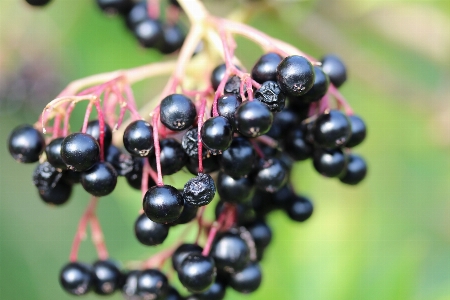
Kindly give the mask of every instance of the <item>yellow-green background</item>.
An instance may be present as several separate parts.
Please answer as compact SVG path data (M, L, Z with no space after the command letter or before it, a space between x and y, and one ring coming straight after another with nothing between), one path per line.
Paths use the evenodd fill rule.
M338 53L348 65L350 79L341 89L357 113L365 119L369 128L367 141L355 150L367 159L369 167L368 178L358 187L343 186L336 180L323 178L313 171L310 162L296 164L293 176L296 190L312 197L316 208L313 217L304 224L291 223L281 211L268 218L274 230L274 238L262 264L264 276L262 287L250 297L229 292L227 299L384 300L450 300L450 1L385 1L379 0L273 1L275 10L256 11L251 24L275 37L285 40L317 57L329 52ZM32 165L19 165L10 158L6 146L6 139L12 128L22 123L35 121L45 103L52 99L71 80L102 72L131 67L159 60L163 57L152 50L141 49L118 18L109 18L99 12L92 0L57 0L45 9L31 9L21 0L1 0L0 6L0 140L4 144L0 149L0 300L42 299L47 300L73 298L62 292L57 280L60 267L66 262L77 223L89 197L80 187L76 188L70 202L62 208L47 207L39 199L31 181ZM145 258L156 250L139 245L131 232L140 204L140 195L120 181L117 191L100 202L99 214L111 256L123 262ZM148 100L145 93L156 94L162 85L158 82L137 86L140 104ZM248 67L259 57L245 42L238 52ZM84 242L79 256L83 261L94 261L95 253L90 243ZM32 70L29 83L15 85L23 76L23 69ZM212 10L221 14L220 1L208 0ZM92 293L84 299L97 299ZM176 239L177 232L172 232L170 239ZM226 0L227 11L233 1Z

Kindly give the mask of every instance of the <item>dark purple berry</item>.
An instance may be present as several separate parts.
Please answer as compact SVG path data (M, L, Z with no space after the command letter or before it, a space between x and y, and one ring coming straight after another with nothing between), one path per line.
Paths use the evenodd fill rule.
M33 163L38 161L40 154L44 151L45 143L44 136L37 130L33 126L29 125L22 125L15 128L11 133L9 137L8 142L9 151L12 157L17 161L23 163Z
M237 137L233 139L233 140L229 148L225 150L219 160L221 171L230 176L234 178L239 178L248 175L252 170L254 166L256 159L256 153L251 143L248 139L241 137Z
M106 260L105 261L99 260L93 264L93 288L95 293L101 295L110 295L114 293L119 287L121 277L121 273L116 264L110 261Z
M82 173L81 180L81 184L86 191L92 195L99 197L108 195L115 189L117 182L117 173L110 163L106 162L99 162L90 169Z
M167 277L163 273L158 270L154 269L148 269L143 271L138 275L137 282L137 294L143 299L160 300L164 300L169 291L169 286Z
M180 49L183 44L185 38L185 34L184 33L180 26L176 24L172 25L166 24L163 27L163 40L162 44L159 48L160 51L165 54L169 54L174 52Z
M39 191L39 195L40 197L45 203L53 205L61 205L67 202L69 199L71 195L72 191L72 185L63 180L59 180L54 186L48 187L41 189L37 190Z
M85 171L89 169L95 165L99 160L100 148L96 140L91 136L87 134L83 133L74 133L67 136L63 141L61 145L61 155L62 159L69 169L74 170L80 172Z
M300 121L297 115L292 109L286 108L279 112L274 115L273 122L271 128L266 134L274 139L279 140L284 139L289 132Z
M77 262L72 262L65 265L61 271L59 277L60 283L64 290L69 293L77 296L87 294L91 290L93 279L92 269L88 266L84 264Z
M185 184L183 191L183 197L185 201L194 206L204 206L210 203L213 199L215 195L216 190L213 178L208 174L202 174L202 173L197 176L191 179Z
M329 80L328 75L323 72L322 68L318 67L319 66L314 66L315 77L314 84L310 90L305 94L301 96L297 97L292 97L290 101L301 103L309 103L319 101L327 93L329 85Z
M367 171L367 165L365 161L361 156L354 154L350 154L348 157L349 161L343 173L339 178L341 182L351 185L355 185L359 183L366 177Z
M150 48L157 47L161 45L163 41L163 28L161 22L158 20L154 20L150 18L146 18L146 19L136 24L133 29L135 35L141 45L146 48Z
M297 196L291 200L289 204L286 208L286 211L292 221L303 222L310 218L313 212L313 207L312 203L308 198L301 196Z
M265 81L261 86L255 93L256 99L263 103L273 112L279 112L283 110L285 106L285 101L286 97L281 90L278 84L274 81Z
M123 143L125 148L128 152L134 156L148 157L154 146L153 133L153 128L148 122L141 120L137 120L128 125L124 132L123 139Z
M348 159L346 154L341 151L342 150L337 149L333 150L317 149L313 155L313 164L316 171L323 175L327 177L336 177L342 174L346 167Z
M245 101L238 107L235 113L235 123L237 131L243 135L247 137L256 137L264 134L269 131L273 120L273 116L271 112L268 107L264 104L258 101Z
M81 179L81 172L77 172L72 170L67 170L63 172L63 175L62 180L68 184L71 185L75 184L80 183Z
M48 4L51 0L25 0L29 5L34 6L44 6Z
M238 234L227 232L217 237L212 247L210 255L214 259L216 266L219 271L223 271L228 273L232 273L240 271L245 268L250 259L250 250L245 240L241 238Z
M273 158L266 160L260 160L259 170L255 177L255 184L258 189L266 191L271 193L275 192L283 186L284 186L288 178L288 174L286 170L279 160L275 158Z
M180 216L184 207L184 201L182 196L180 192L175 188L169 185L165 185L163 186L155 186L150 188L146 193L143 200L143 208L145 213L149 219L155 222L160 223L168 223L176 221Z
M177 140L170 138L160 140L160 159L162 174L165 175L170 175L174 174L180 170L185 166L188 159L187 155L184 151L181 144ZM150 166L151 166L153 170L157 171L156 158L155 153L149 157Z
M348 118L345 114L340 111L336 110L331 110L330 112L319 115L314 123L312 131L313 136L314 140L318 145L322 147L331 149L344 146L349 140L351 135L351 124Z
M251 72L251 77L257 82L262 84L267 81L276 81L277 67L282 60L281 56L273 52L269 52L261 56L254 66Z
M53 140L46 146L45 150L47 159L50 164L56 168L63 170L64 170L68 169L61 157L61 145L64 138L57 138Z
M211 82L214 90L218 90L217 89L225 75L226 69L226 65L224 64L220 64L222 65L218 65L212 72L211 77ZM241 69L237 66L235 66L239 69Z
M234 126L235 120L235 114L236 110L242 102L241 97L235 94L226 94L218 98L217 107L218 112L219 116L225 117L229 120L231 125Z
M129 185L133 188L139 190L141 190L142 178L142 173L144 161L144 158L136 157L132 157L132 170L125 174L125 177ZM148 186L149 188L156 185L151 176L148 176Z
M93 120L88 123L86 131L86 134L88 134L95 138L99 145L101 145L100 140L100 125L98 120ZM104 123L103 134L103 146L105 150L106 151L109 147L111 145L112 139L112 131L110 127L107 123Z
M347 117L350 121L351 127L351 134L350 138L346 144L345 143L345 147L351 148L356 146L360 144L365 140L367 133L367 131L366 126L364 122L359 116L354 115Z
M188 255L195 253L201 254L203 249L199 246L195 244L181 244L175 251L172 256L172 265L175 271L179 272L178 271L181 265L181 264Z
M230 145L232 141L233 135L233 130L231 125L229 121L224 117L219 116L208 119L203 125L201 131L201 136L203 144L206 148L214 153L219 153L227 149Z
M151 246L162 244L167 237L169 232L169 226L162 224L154 222L148 218L145 214L141 214L137 219L135 223L134 228L135 235L139 242L144 245Z
M211 257L206 257L198 253L192 253L187 256L182 262L178 270L178 277L180 281L189 291L194 292L202 292L208 289L213 283L215 279L216 275L216 270L215 266L214 261Z
M221 199L226 202L235 203L242 203L250 199L254 192L254 186L252 180L248 177L244 177L236 179L222 172L220 172L218 176L217 183L217 191Z
M292 55L285 58L283 60L277 67L277 81L281 88L284 93L288 95L295 96L300 96L308 92L312 87L314 83L315 78L314 69L310 61L304 57L296 55Z
M230 276L229 285L231 287L236 291L242 293L251 293L258 289L261 283L262 279L262 275L261 270L259 264L255 263L251 263L245 267L242 271L235 273Z
M219 164L218 160L220 156L218 155L209 155L202 159L203 171L203 173L211 173L219 170ZM198 158L190 158L188 162L187 163L187 168L191 174L196 175L199 173L198 164ZM206 150L203 152L207 152Z
M161 101L160 108L160 118L162 123L168 128L174 131L181 131L186 129L192 126L196 120L197 114L196 108L194 104L190 99L185 96L181 94L173 94L166 97Z
M296 161L300 161L305 160L311 157L313 152L313 146L307 140L304 132L301 127L297 127L292 129L287 136L284 143L285 151Z
M331 54L324 56L321 61L323 70L329 77L332 84L337 88L338 88L346 81L347 77L347 73L346 68L344 64L341 60L340 58L335 55Z

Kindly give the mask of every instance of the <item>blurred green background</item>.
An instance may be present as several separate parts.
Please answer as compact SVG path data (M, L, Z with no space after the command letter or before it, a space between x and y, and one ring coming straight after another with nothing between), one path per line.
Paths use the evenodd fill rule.
M274 230L274 238L262 264L264 275L262 287L255 294L242 296L230 291L226 299L298 299L317 300L379 299L443 300L450 298L450 1L308 0L302 1L273 1L270 7L255 3L250 24L317 57L330 52L340 55L347 64L350 77L341 90L357 113L365 119L369 127L368 140L354 151L368 159L369 177L358 187L343 186L336 180L323 178L313 171L310 161L297 164L293 175L296 191L310 195L316 205L313 217L304 224L293 223L281 212L274 213L269 220ZM0 299L71 299L60 289L57 278L60 268L67 260L76 226L89 197L80 187L76 188L70 202L62 208L47 207L40 201L31 181L33 165L19 165L10 158L5 143L10 130L23 122L34 123L45 104L52 99L72 80L97 73L132 67L159 60L163 57L152 50L141 49L119 18L105 16L97 9L93 0L56 0L44 9L32 9L19 0L2 0L0 4L0 140L4 144L0 149ZM99 215L111 256L123 262L146 258L157 250L139 245L131 232L140 204L140 195L120 181L118 190L100 202ZM137 85L139 103L145 102L147 93L156 94L162 85L156 82ZM238 52L247 66L251 66L258 58L244 42ZM206 1L212 11L221 15L238 2L227 0L223 10L221 1ZM95 260L95 251L88 240L81 246L80 259L87 262ZM180 231L173 230L169 238L174 241ZM92 293L83 299L97 299ZM182 187L182 181L174 182L168 182ZM112 299L122 299L118 293Z

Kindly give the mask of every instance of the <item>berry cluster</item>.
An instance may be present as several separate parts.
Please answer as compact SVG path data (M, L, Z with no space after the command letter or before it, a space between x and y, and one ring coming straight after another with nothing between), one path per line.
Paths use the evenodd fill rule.
M337 89L346 81L346 67L337 56L327 55L320 62L300 53L289 54L279 47L273 47L258 59L249 73L233 60L234 44L225 31L237 31L235 24L220 20L217 24L223 46L224 62L211 70L206 81L197 84L206 88L194 90L184 89L178 73L171 78L151 116L151 122L144 120L138 110L128 81L137 74L131 71L104 83L72 94L67 89L45 107L40 120L34 126L22 125L13 130L9 138L9 151L14 159L23 163L40 162L33 173L33 181L43 201L55 205L65 204L70 197L72 186L79 183L93 197L81 219L73 244L69 262L60 272L60 282L65 291L74 295L83 295L92 290L99 295L108 295L120 290L128 299L223 299L228 287L242 293L251 293L260 286L262 279L260 263L272 238L272 231L266 221L267 214L276 209L283 209L290 219L297 222L304 222L313 214L313 206L309 198L294 193L295 181L290 175L294 162L311 158L316 171L327 177L335 177L345 184L356 185L365 178L367 170L365 160L350 151L366 138L366 127L363 120L355 115ZM163 244L172 227L189 223L198 225L196 242L187 243L182 236L179 243L142 262L137 269L123 270L109 258L95 211L98 198L113 193L119 177L124 177L131 187L142 191L142 209L134 224L135 237L142 245L153 246ZM90 265L77 261L78 248L89 222L99 260ZM97 1L104 10L114 9L130 17L140 9L145 18L133 27L158 22L148 17L147 3L140 3L126 8L118 5L127 1ZM81 101L89 102L82 128L77 132L69 131L69 117L76 104ZM169 282L161 267L168 259L172 259L172 268L190 295L184 298ZM163 176L174 174L186 169L195 176L179 188L163 183ZM192 40L182 47L177 72L182 72L185 58L190 58L199 40ZM217 197L214 222L205 221L204 210ZM251 32L251 37L276 42L250 28L244 28L240 33ZM131 113L131 121L124 125L122 121L127 110ZM97 119L88 121L93 107L97 110ZM48 120L53 120L52 128L46 129ZM150 70L161 72L161 64ZM46 138L38 129L53 135ZM120 111L117 117L114 113L118 107Z

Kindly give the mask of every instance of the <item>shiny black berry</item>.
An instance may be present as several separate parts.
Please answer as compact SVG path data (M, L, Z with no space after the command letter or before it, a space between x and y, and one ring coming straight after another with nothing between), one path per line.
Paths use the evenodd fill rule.
M196 108L194 104L190 99L185 96L181 94L173 94L166 97L161 101L160 108L160 119L163 124L168 128L174 131L181 131L187 129L193 125L196 119L197 115Z
M342 174L345 169L348 160L347 155L338 149L333 150L317 149L313 155L313 164L317 172L327 177L336 177Z
M33 163L38 161L40 154L44 151L45 143L44 136L37 130L33 126L29 125L22 125L15 128L12 132L9 137L8 142L9 151L12 157L17 161L23 163Z
M232 141L233 135L233 131L232 127L230 123L227 118L220 116L209 118L203 125L201 131L201 136L203 144L206 148L214 153L219 153L227 149L230 145Z
M267 106L259 101L245 101L238 107L235 113L235 123L237 131L243 135L247 137L256 137L264 134L269 131L273 120L273 116L271 112Z
M47 204L56 205L62 205L68 201L71 195L72 191L72 185L63 180L59 180L55 185L38 190L40 198Z
M180 143L174 139L170 138L166 139L160 140L160 159L162 174L165 175L170 175L174 174L180 170L184 167L188 159L187 155L184 151ZM150 165L153 170L157 171L156 158L155 154L152 154L149 158Z
M351 135L351 124L347 116L342 112L338 110L332 110L328 112L330 113L325 113L318 116L313 126L312 132L314 140L318 145L324 148L329 148L331 149L344 146L349 140Z
M129 172L125 174L125 177L129 185L133 188L139 190L141 189L142 179L142 173L144 161L144 158L138 157L133 157L132 160L132 168ZM149 176L148 179L148 187L151 187L156 185L151 176Z
M139 299L137 293L137 284L140 271L134 270L128 272L122 276L121 282L122 288L121 286L122 293L126 299L128 299L132 300L136 298Z
M198 210L198 206L195 206L185 201L184 206L182 213L178 219L172 223L168 224L170 225L174 225L185 224L191 222L197 215Z
M312 87L314 83L315 78L314 69L310 61L304 57L296 55L285 57L283 60L277 67L277 81L281 88L283 92L288 95L295 96L300 96L306 94Z
M329 79L327 74L325 74L323 70L319 66L314 66L315 78L314 83L311 89L305 94L301 96L297 97L291 97L291 101L295 102L304 103L309 103L318 101L327 93L329 85Z
M365 140L367 133L367 131L365 123L359 116L354 115L347 117L350 121L351 127L351 134L350 138L346 144L344 145L347 147L351 148L356 146L360 144Z
M171 287L170 286L169 291L165 299L166 300L185 300L185 298L181 296L177 290L175 288Z
M180 268L181 264L187 256L194 253L201 254L201 253L203 249L199 246L195 244L182 244L177 248L173 254L171 259L174 270L178 272L179 268Z
M216 270L215 266L214 261L211 257L206 257L200 254L196 253L192 253L187 256L182 262L178 270L178 277L180 281L189 291L194 292L202 292L208 289L213 283L215 279L216 275Z
M157 47L161 45L163 41L163 28L161 23L159 20L155 20L150 18L146 18L146 19L138 23L134 26L133 31L136 37L141 45L146 48L150 48Z
M359 183L366 177L367 171L367 165L365 161L361 156L354 154L350 154L348 157L349 161L343 173L339 178L341 182L351 185L355 185Z
M108 195L115 189L117 182L117 173L110 163L106 162L99 162L92 167L88 170L83 172L81 178L81 183L83 187L86 191L92 195L99 197Z
M100 148L96 140L91 136L87 134L83 133L74 133L67 136L63 141L61 145L61 155L62 159L68 168L80 172L85 171L89 169L95 165L99 160Z
M62 159L61 154L61 145L64 139L65 138L57 138L53 140L46 146L45 150L47 159L50 164L56 168L58 168L62 170L66 170L67 166L66 165Z
M175 24L173 25L165 24L163 27L163 40L162 44L159 48L160 51L165 54L169 54L174 52L180 49L183 44L185 37L185 35L182 29L179 25Z
M313 207L312 203L308 198L301 196L297 196L291 200L289 204L286 208L286 211L291 220L299 222L307 221L305 220L309 219L313 212Z
M231 287L238 292L243 293L251 293L258 289L261 283L262 279L262 273L259 264L255 263L251 263L245 267L242 271L235 273L231 275L228 283L230 287Z
M93 264L93 288L95 293L101 295L110 295L114 293L119 287L120 282L121 278L121 273L116 264L110 261L106 260L99 260Z
M331 82L334 86L338 88L339 87L345 82L347 78L347 74L346 67L339 57L335 55L331 54L324 56L321 61L323 70L329 77Z
M129 12L126 17L126 23L128 27L132 30L134 29L136 25L145 20L149 17L148 16L147 1L142 1L140 2L139 2L134 5L133 6Z
M219 164L218 160L220 156L221 155L208 155L210 156L205 156L202 161L203 169L203 173L211 173L219 170ZM187 168L191 174L196 175L199 173L198 164L198 158L190 158L188 162L187 163ZM206 152L208 151L203 151Z
M251 77L257 82L262 84L267 81L276 81L277 67L282 60L281 56L273 52L269 52L269 53L262 55L259 59L255 64L251 72Z
M95 138L99 145L101 145L100 138L100 124L98 120L94 120L89 122L86 130L86 134L88 134ZM103 149L107 150L111 144L112 140L112 131L110 126L106 123L104 123L103 126Z
M43 6L48 4L51 0L25 0L29 5L34 6Z
M245 268L250 259L250 250L245 240L241 238L238 234L228 232L219 236L215 241L211 250L210 254L214 259L216 266L219 271L223 271L228 273L232 273L240 271Z
M143 208L145 213L149 219L155 222L160 223L168 223L173 222L179 218L181 214L184 207L184 201L182 196L180 192L175 188L169 185L162 186L155 186L150 188L146 193L143 200Z
M311 157L313 152L313 146L308 141L304 132L303 128L298 127L292 129L287 136L284 143L285 150L294 160L299 161L305 160Z
M76 295L82 295L86 294L90 291L92 286L93 280L92 268L84 264L77 262L71 262L64 266L60 273L59 280L61 285L65 291L71 294Z
M213 178L208 174L204 174L202 173L197 176L191 179L185 184L183 191L183 195L184 201L194 206L204 206L210 203L213 199L215 195L216 190Z
M63 175L62 180L68 184L72 185L75 184L80 183L81 179L81 172L77 172L72 170L67 170L63 172Z
M127 153L123 153L120 149L113 145L110 145L106 152L105 161L111 164L114 168L118 174L118 176L124 176L132 171L134 162L132 156Z
M270 243L272 239L272 231L268 225L267 224L267 223L259 220L245 227L247 228L247 229L250 233L253 239L256 248L261 250L267 247Z
M167 237L169 232L169 226L162 224L154 222L148 218L145 214L141 214L135 222L134 229L135 235L139 242L144 245L151 246L162 244Z
M297 115L293 110L289 108L285 108L280 112L274 114L273 122L271 128L266 134L270 137L277 140L283 140L286 136L299 121L299 117Z
M128 152L134 156L138 156L145 157L149 155L152 150L154 146L153 133L153 128L148 122L141 120L137 120L128 125L124 132L123 138L123 142L124 146Z
M227 118L230 122L230 123L234 128L235 120L235 114L236 110L242 102L241 97L235 94L226 94L218 98L217 107L218 112L219 116L221 116Z
M217 179L217 191L221 199L226 202L235 203L242 203L250 199L254 192L254 186L252 180L248 177L244 177L236 179L222 172L220 172Z
M259 164L259 169L255 177L255 186L259 189L268 192L272 193L284 186L287 181L288 177L288 173L283 164L277 158L272 158L267 160L261 160Z
M255 93L256 99L263 103L273 112L279 112L283 110L285 106L286 97L280 88L278 84L274 81L265 81L261 86Z
M137 294L143 299L162 300L166 299L166 295L168 294L169 290L169 286L167 277L163 273L158 270L154 269L148 269L143 271L138 275L137 282Z
M254 150L253 146L249 140L245 138L241 137L237 137L233 139L233 140L229 148L225 150L219 160L221 171L230 176L234 178L239 178L248 175L252 170L254 166L256 158L256 154Z
M133 0L96 0L97 3L100 8L101 9L107 13L113 14L118 13L125 15L126 14L130 11L134 3Z
M224 299L226 292L227 285L226 284L223 280L216 280L207 290L201 293L196 293L186 299L189 300L220 300Z

